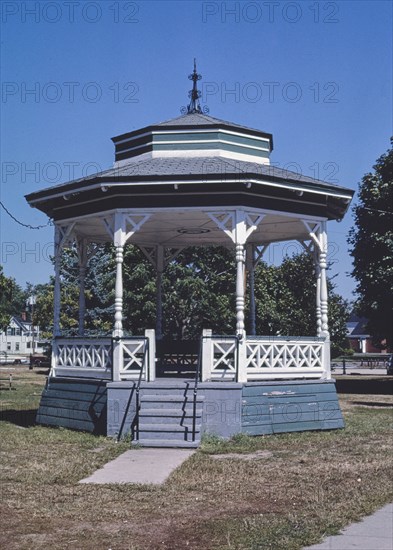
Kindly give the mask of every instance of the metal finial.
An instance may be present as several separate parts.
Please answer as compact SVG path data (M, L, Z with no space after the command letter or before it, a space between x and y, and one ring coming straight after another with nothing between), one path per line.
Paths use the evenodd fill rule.
M188 76L189 79L193 81L193 88L189 92L190 102L187 108L187 114L196 113L202 113L202 111L199 100L201 96L201 92L197 88L197 81L202 79L202 75L197 73L196 64L196 60L194 57L194 68L193 73Z

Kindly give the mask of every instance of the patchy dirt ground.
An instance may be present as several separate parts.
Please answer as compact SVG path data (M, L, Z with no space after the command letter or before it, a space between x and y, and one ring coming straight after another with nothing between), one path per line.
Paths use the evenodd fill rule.
M229 443L210 439L161 486L138 485L79 485L79 481L128 448L128 442L117 444L112 440L76 432L34 426L25 411L34 411L39 395L36 383L30 384L28 379L15 392L1 392L4 420L0 424L2 470L1 474L0 545L8 550L26 550L46 548L99 550L154 549L216 549L221 548L294 550L318 541L323 534L333 533L343 526L393 499L392 470L393 399L386 395L342 395L340 400L346 421L346 430L255 437L239 436Z

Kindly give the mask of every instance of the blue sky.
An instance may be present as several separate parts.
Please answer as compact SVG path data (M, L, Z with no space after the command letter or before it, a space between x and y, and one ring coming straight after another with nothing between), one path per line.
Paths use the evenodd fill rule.
M197 58L203 96L212 116L272 132L275 146L271 160L278 165L354 189L379 156L387 150L392 129L392 4L386 1L292 2L167 2L161 1L115 2L16 2L3 0L2 5L1 51L1 200L17 218L30 225L46 224L46 216L28 206L23 196L27 193L110 167L114 159L114 149L110 138L118 134L177 116L186 103L193 58ZM48 257L52 251L53 227L34 231L17 225L0 210L1 262L7 275L15 277L20 284L46 282L53 270ZM348 275L351 265L346 238L353 221L350 213L341 223L329 222L330 253L338 291L349 299L355 283ZM278 262L283 251L277 247L271 254L271 261Z

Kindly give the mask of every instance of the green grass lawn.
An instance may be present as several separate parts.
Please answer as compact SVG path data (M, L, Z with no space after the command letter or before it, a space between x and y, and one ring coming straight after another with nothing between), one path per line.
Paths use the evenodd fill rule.
M15 390L10 391L3 385L0 392L2 417L0 425L1 451L1 546L10 550L36 549L40 548L116 550L137 549L217 549L221 548L294 550L318 541L324 534L334 534L343 526L393 500L392 467L393 399L388 395L342 394L339 399L347 422L344 430L256 437L238 436L227 442L206 437L201 448L161 486L136 485L79 485L79 481L128 448L129 442L117 443L110 439L72 431L34 426L34 414L45 379L43 375L20 367L15 373Z

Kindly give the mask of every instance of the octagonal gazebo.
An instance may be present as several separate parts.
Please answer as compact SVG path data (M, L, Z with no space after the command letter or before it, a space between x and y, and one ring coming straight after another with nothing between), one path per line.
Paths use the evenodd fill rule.
M197 446L203 431L225 436L240 432L257 434L308 429L340 428L343 424L330 371L330 347L328 323L327 264L327 222L344 216L353 195L351 190L270 166L270 157L274 142L271 134L214 118L201 112L197 87L198 75L194 66L191 100L186 113L179 117L115 137L115 162L112 169L27 195L28 203L53 218L55 227L54 335L52 365L47 387L42 397L37 422L105 433L119 437L132 430L134 441L146 445ZM185 247L223 245L233 249L236 266L236 325L233 336L214 335L207 329L203 331L193 377L175 380L156 378L156 343L162 340L162 274L167 264ZM267 336L255 335L254 269L270 243L297 239L313 257L316 275L316 318L315 337ZM157 275L157 313L155 329L130 337L124 335L122 267L124 248L128 242L139 247L155 267ZM84 282L88 262L98 243L112 242L116 250L115 311L112 338L87 338L84 334L85 299ZM62 251L72 244L78 249L80 290L79 309L79 337L62 338L60 326L60 266ZM245 332L245 268L249 274L251 334Z

